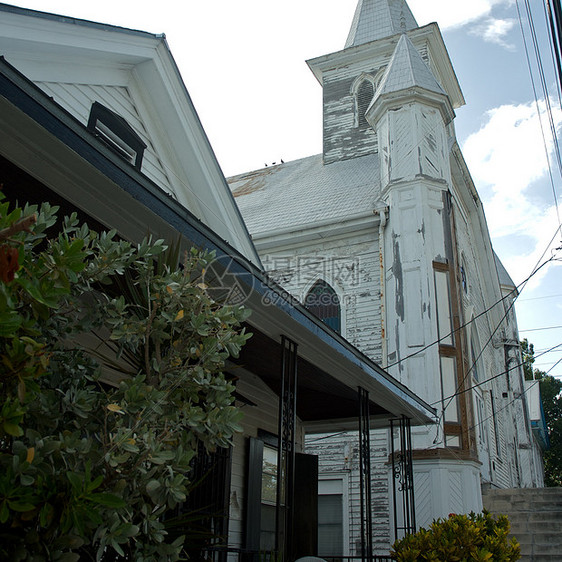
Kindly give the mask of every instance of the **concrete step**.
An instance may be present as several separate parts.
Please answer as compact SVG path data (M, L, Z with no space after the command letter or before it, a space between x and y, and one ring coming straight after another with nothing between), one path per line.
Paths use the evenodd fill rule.
M558 555L559 561L561 556L560 543L556 544L534 544L533 549L533 555L537 555L541 556L546 555L553 556Z
M562 562L562 488L542 488L544 489L488 490L483 492L483 499L484 507L494 514L504 514L508 516L511 526L511 536L515 536L521 546L522 562Z

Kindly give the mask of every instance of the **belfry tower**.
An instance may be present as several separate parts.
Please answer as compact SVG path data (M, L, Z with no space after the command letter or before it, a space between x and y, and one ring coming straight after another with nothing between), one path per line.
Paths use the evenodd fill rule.
M459 147L454 128L455 110L465 103L437 23L419 27L405 0L359 0L344 49L307 61L323 90L323 150L320 154L230 178L229 182L267 271L312 312L437 411L437 424L424 426L412 416L412 458L415 506L393 491L396 483L409 469L399 473L393 465L396 431L371 430L374 551L384 555L399 532L415 527L404 513L415 513L415 525L426 526L435 518L482 509L482 487L505 488L543 485L540 451L533 437L526 408L522 369L512 369L517 338L516 318L503 298L501 278L507 277L493 252L482 205ZM307 428L308 433L323 436L308 440L307 451L320 456L319 506L336 500L346 506L338 520L319 522L325 530L325 556L357 554L362 530L353 514L359 510L357 483L360 477L351 428L336 425ZM336 545L334 528L341 529Z
M388 371L439 411L439 426L414 430L413 451L417 501L417 521L422 524L452 512L465 512L481 509L479 464L476 453L470 392L466 392L466 343L459 328L463 317L460 304L460 268L452 199L456 190L452 177L451 148L456 142L453 123L454 109L465 103L436 23L419 28L405 0L359 0L344 50L309 61L309 65L323 87L323 160L324 166L378 152L380 191L375 205L384 222L381 241L381 361Z

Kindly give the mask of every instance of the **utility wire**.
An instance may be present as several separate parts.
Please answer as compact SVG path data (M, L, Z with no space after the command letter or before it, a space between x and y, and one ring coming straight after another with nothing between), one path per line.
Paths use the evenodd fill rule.
M547 330L558 329L562 328L562 325L559 325L555 326L551 326L538 328L528 329L519 330L519 332L529 332L542 331Z
M481 349L478 355L472 362L471 366L466 372L461 382L457 385L457 389L463 387L469 375L473 370L486 348L491 342L493 338L514 306L517 298L514 298L505 311L502 317L484 345ZM448 399L448 402L444 406L440 415L439 418L444 418L445 412L452 402L455 397L466 391L471 387L465 387L462 391L458 391ZM445 402L446 398L442 400Z
M561 344L554 346L555 347L549 349L548 351L552 352L553 351L559 347L562 347L562 344ZM542 355L542 353L546 350L542 348L540 349L536 349L535 352L537 353L541 353L538 356ZM559 350L559 352L562 352L562 350Z
M538 380L529 381L535 383L522 390L520 397L515 397L509 402L486 418L480 421L468 429L470 431L478 427L488 420L492 418L500 412L504 410L532 388L539 384L541 379L536 379ZM544 374L548 375L558 364L562 362L562 357Z
M539 270L550 262L555 260L554 258L550 258L538 267L536 265L531 274L514 289L512 289L509 293L502 297L480 313L472 317L471 319L450 332L442 336L414 352L401 358L393 363L387 365L386 369L391 368L417 355L453 336L474 322L481 317L489 313L492 309L506 300L512 298L516 299L519 288L524 286ZM559 226L547 247L548 249L561 229ZM545 250L538 262L543 258L547 250Z
M525 360L523 362L509 368L503 372L499 373L488 379L463 390L450 397L452 398L469 390L480 386L492 380L500 377L508 373L513 370L525 365ZM472 426L467 430L469 431L473 430L505 409L517 399L515 398L499 410L493 412L492 415ZM553 350L558 347L562 346L562 343L561 343L536 356L537 358ZM544 374L546 375L554 369L562 360L562 357ZM521 395L525 394L531 388L536 385L529 385L529 387L524 389ZM437 436L432 446L436 446L442 443L442 438L438 443ZM540 382L540 379L535 382Z
M527 41L525 35L522 18L519 5L519 0L516 0L516 5L528 68L530 77L543 141L549 174L551 186L553 192L557 216L559 225L561 224L559 212L556 192L545 134L542 122L541 115L536 86L534 80ZM545 90L545 104L547 104L547 110L551 124L551 130L553 134L553 139L556 148L555 152L560 173L562 177L562 164L560 160L560 152L558 146L556 132L552 130L553 123L548 92ZM538 46L536 43L536 36L532 16L528 4L528 0L524 0L527 11L532 32L532 36L539 68L542 71L543 67L537 52ZM541 84L544 79L544 72L539 72L541 76ZM543 85L543 91L547 86Z
M525 5L529 23L538 72L547 110L548 119L555 148L555 154L559 171L562 177L562 164L556 129L552 114L552 107L550 101L550 97L541 57L540 52L539 43L537 37L533 14L529 4L529 0L525 0ZM552 45L550 42L550 51L552 55ZM555 203L557 204L556 192L555 194Z
M560 4L560 0L553 0L554 13L553 24L555 23L556 31L557 43L559 47L562 37L562 10ZM558 79L559 82L562 86L562 69L560 64L558 64L558 68L559 72ZM560 57L560 48L557 53ZM562 98L561 101L562 104Z
M551 49L550 49L553 65L556 69L559 80L556 80L556 86L559 104L562 110L562 93L560 87L561 87L562 73L562 65L560 55L560 46L555 27L555 24L551 7L549 0L544 0L543 5L546 19L548 23L547 28Z
M519 303L537 300L542 300L546 299L562 297L562 294L558 293L560 294L545 295L538 297L534 297L522 299L518 299Z
M487 383L509 373L510 372L521 367L524 367L528 362L523 360L519 363L510 367L503 371L476 383L470 386L456 392L452 395L443 399L444 400L451 400L460 395L469 391L470 389L475 388L482 386ZM551 352L557 348L562 346L562 342L541 353L536 355L535 358L538 358L546 354ZM439 400L429 405L435 405L439 404L442 400ZM554 366L559 363L562 359L556 362Z
M526 284L540 269L550 262L555 260L554 255L540 265L539 265L544 256L560 230L561 226L559 225L550 241L537 262L531 273L518 287L522 287L520 291L511 302L498 324L480 351L479 355L474 360L461 381L456 387L457 387L456 393L447 399L445 398L441 401L449 400L444 406L438 418L438 423L444 418L446 409L450 406L455 396L468 390L469 387L461 391L458 390L460 388L464 385L468 376L475 366L486 348L491 342L495 334L513 307L519 295L520 295Z

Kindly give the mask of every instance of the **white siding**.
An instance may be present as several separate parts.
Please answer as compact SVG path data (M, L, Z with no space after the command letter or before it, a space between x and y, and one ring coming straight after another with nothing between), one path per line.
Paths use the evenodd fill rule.
M110 109L125 119L147 145L144 155L141 171L159 186L167 191L172 193L172 189L168 175L169 171L165 167L158 154L154 144L147 131L143 116L139 112L130 88L125 86L115 86L63 83L57 82L38 82L37 84L84 125L87 124L92 103L97 101Z
M306 453L319 455L319 472L325 476L332 473L349 475L346 481L349 486L347 493L349 500L349 543L347 547L349 555L360 555L360 531L361 527L360 514L360 484L358 432L347 432L330 437L324 434L306 436ZM373 526L373 543L375 555L388 555L390 547L389 502L388 432L382 430L371 432L371 482Z
M233 449L230 500L229 545L233 547L242 547L244 542L244 528L243 523L245 515L245 484L247 472L247 449L249 437L257 437L259 428L276 435L278 431L277 421L278 403L278 398L266 384L256 376L246 372L242 373L236 369L236 375L240 377L237 384L237 391L243 396L254 402L256 406L237 404L242 410L244 417L242 421L243 433L235 436ZM301 451L303 447L303 433L301 424L297 421L296 450Z
M342 334L350 342L374 361L381 362L381 330L380 277L378 231L374 226L371 232L351 238L335 240L325 240L321 243L315 242L292 249L290 254L283 250L275 251L262 256L263 263L271 277L280 283L284 289L303 302L307 292L319 278L329 283L338 294L342 303Z

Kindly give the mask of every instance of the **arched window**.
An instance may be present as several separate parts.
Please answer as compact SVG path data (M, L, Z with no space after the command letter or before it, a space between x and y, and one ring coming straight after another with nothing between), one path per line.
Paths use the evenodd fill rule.
M477 333L475 328L473 327L471 331L470 348L470 362L472 374L475 380L478 381L480 380L480 347ZM474 316L472 321L474 323Z
M362 81L357 90L356 97L357 119L357 123L359 127L369 126L365 116L367 110L373 99L375 91L373 81L366 79Z
M308 293L305 299L305 306L313 313L325 323L337 332L341 332L341 311L339 298L333 288L323 280L318 280Z
M461 285L464 293L468 295L468 281L466 265L464 255L461 258L460 274L461 280Z

